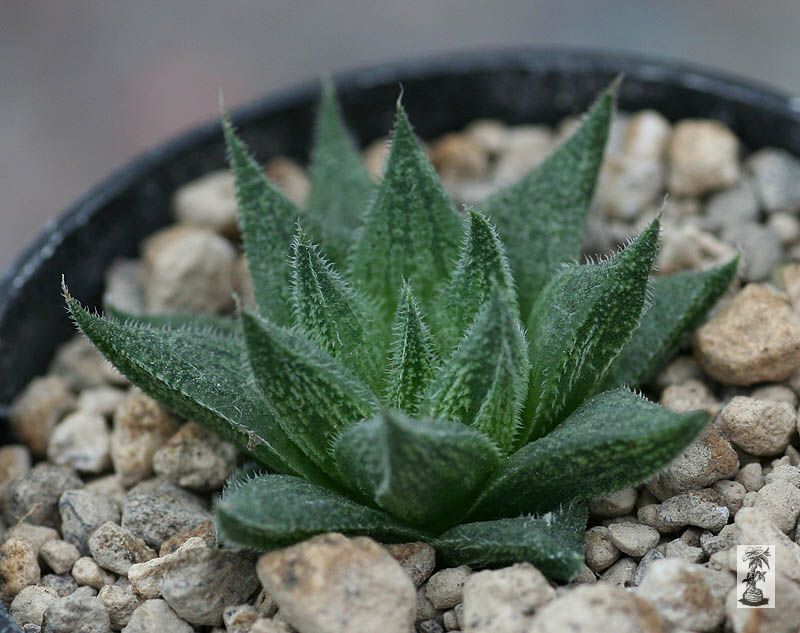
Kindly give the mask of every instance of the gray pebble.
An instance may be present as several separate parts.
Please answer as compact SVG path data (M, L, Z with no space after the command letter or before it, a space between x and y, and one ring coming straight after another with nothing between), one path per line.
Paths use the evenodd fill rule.
M111 629L109 616L105 608L100 600L88 592L79 590L70 595L55 602L48 607L44 614L43 633L110 633Z
M32 524L59 528L61 522L58 505L59 499L64 491L71 489L82 488L83 484L72 468L65 466L58 466L43 462L37 465L29 472L10 483L6 491L5 510L4 516L8 524L14 524L23 519Z
M101 494L87 490L67 490L61 497L59 501L59 508L62 524L62 538L66 541L74 544L83 555L89 554L88 538L95 529L107 521L118 522L120 518L119 505L111 498Z
M722 237L725 241L741 249L744 254L744 267L739 270L746 281L760 281L769 277L773 270L783 260L783 246L779 238L771 228L760 224L752 223L728 224L723 231Z

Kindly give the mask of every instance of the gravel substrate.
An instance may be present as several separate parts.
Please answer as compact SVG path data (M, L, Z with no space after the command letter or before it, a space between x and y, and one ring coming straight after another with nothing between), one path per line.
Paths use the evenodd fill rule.
M80 337L60 348L47 374L31 382L11 407L11 423L22 444L0 447L0 598L26 633L186 632L275 633L443 632L487 633L715 631L797 633L800 620L800 460L797 411L800 388L800 263L800 197L800 162L782 150L767 148L750 153L726 126L711 120L685 120L672 124L653 110L616 116L584 246L587 254L609 252L661 211L665 229L658 264L661 273L704 269L743 253L739 281L686 348L647 390L648 395L675 411L706 410L713 421L693 445L646 484L591 500L584 572L569 586L554 586L530 563L479 572L466 567L437 569L435 551L421 542L383 547L370 539L328 534L263 556L217 549L210 504L239 459L236 449L191 421L179 420L129 384ZM106 301L131 313L231 312L234 292L251 301L247 271L237 238L232 177L218 171L182 188L174 198L176 223L145 240L139 260L119 261L108 272ZM553 129L534 125L508 127L497 121L479 121L429 144L430 156L456 201L472 205L536 165L576 124L571 118ZM736 545L772 543L776 545L776 609L737 609ZM268 162L265 170L292 200L301 204L309 188L303 168L284 157ZM370 172L379 174L386 152L385 139L364 150Z

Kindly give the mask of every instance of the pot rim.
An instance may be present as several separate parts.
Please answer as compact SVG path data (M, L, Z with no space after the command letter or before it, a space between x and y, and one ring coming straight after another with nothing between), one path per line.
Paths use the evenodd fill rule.
M511 47L472 50L425 56L382 64L364 66L332 75L334 82L342 92L354 89L366 89L374 85L404 79L441 74L452 75L515 65L521 68L543 68L563 72L580 70L628 75L652 82L679 84L724 99L743 102L789 118L800 118L800 97L792 97L779 89L723 71L717 71L690 63L638 54L586 48L532 47ZM220 122L214 118L169 138L118 167L46 224L30 244L13 260L0 277L0 321L15 295L23 289L28 279L68 236L79 230L93 213L149 173L195 145L206 143L221 133ZM254 100L232 111L232 119L239 125L245 125L265 110L276 110L317 98L318 80L307 80L296 85Z

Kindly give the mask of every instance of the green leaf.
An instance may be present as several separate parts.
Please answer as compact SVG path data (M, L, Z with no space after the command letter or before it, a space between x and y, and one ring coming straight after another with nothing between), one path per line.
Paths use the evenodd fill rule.
M294 323L299 325L313 342L328 352L354 374L375 390L379 388L382 378L382 355L381 334L364 300L337 272L316 246L309 241L299 226L291 251Z
M416 139L403 107L398 103L393 138L385 175L374 200L367 211L351 254L350 265L354 277L369 296L379 301L386 319L390 319L399 300L398 291L405 279L411 282L423 306L429 306L438 285L447 279L457 256L462 233L462 222L440 182L425 152Z
M632 386L647 383L678 350L683 341L702 321L707 312L726 291L735 275L738 265L738 257L723 266L700 272L685 272L666 277L657 277L653 283L653 301L631 339L609 369L605 382L606 389L626 384Z
M470 210L468 214L468 224L464 242L458 262L448 285L441 295L437 312L445 350L451 350L474 320L476 315L489 298L493 286L497 285L507 293L514 312L518 312L514 283L503 245L490 221L478 211Z
M417 541L427 537L424 533L404 525L386 513L364 506L324 488L295 477L279 475L262 475L232 484L227 488L215 508L217 530L221 541L228 545L235 545L263 551L292 544L320 533L337 532L349 535L367 535L385 542Z
M128 319L125 323L91 314L67 293L67 305L78 326L106 357L126 376L146 393L182 416L197 421L245 449L263 464L277 471L299 474L316 482L327 483L331 482L292 442L270 412L268 404L258 390L248 369L247 354L241 335L224 333L210 329L205 325L195 326L187 322L176 328L158 327Z
M475 567L510 564L524 561L531 562L549 578L560 581L569 581L581 571L584 560L583 534L586 529L588 514L585 504L572 504L540 517L528 516L458 525L441 535L432 542L441 561L447 566L468 565Z
M548 433L599 387L610 365L630 339L640 320L646 300L649 277L658 246L660 221L656 220L624 250L611 259L595 265L572 265L564 268L548 285L540 295L530 315L528 330L532 346L530 383L524 419L525 427L521 439L538 438Z
M701 411L678 414L652 403L624 388L600 394L586 402L549 435L525 446L512 455L487 486L470 514L473 519L483 519L550 510L563 503L609 493L640 482L667 464L691 442L707 423L707 415Z
M290 318L289 297L290 293L288 257L294 225L299 215L297 207L282 195L267 179L262 168L250 154L242 141L238 138L230 121L223 116L222 124L226 142L229 162L234 175L240 227L247 261L252 280L256 304L260 313L281 324L288 323Z
M411 415L416 415L419 411L423 396L434 375L434 371L439 362L429 330L422 318L418 304L409 283L404 283L393 326L393 338L390 354L386 395L386 402L389 407L400 409Z
M360 420L371 416L378 406L377 400L372 392L342 367L328 354L315 346L299 332L281 327L246 311L242 316L242 323L251 366L258 386L275 413L276 418L288 437L329 476L336 478L336 471L329 449L334 438L344 429Z
M495 220L499 232L506 246L517 284L522 314L527 314L538 294L561 263L573 261L579 257L585 217L593 195L613 114L616 88L615 84L601 95L586 115L579 129L556 149L547 159L517 183L493 195L484 203L486 213Z
M362 215L374 191L374 185L346 129L332 82L325 80L322 86L321 98L317 114L314 143L309 170L310 189L307 206L308 213L314 225L320 229L322 239L327 251L336 262L343 262L351 242L353 232L359 226Z
M386 411L369 421L351 427L340 436L334 446L334 453L340 471L362 491L383 508L408 523L438 530L457 523L475 499L483 484L499 465L499 454L495 446L481 433L457 423L443 420L414 420L397 411Z
M512 449L519 427L519 413L526 394L529 366L526 340L516 316L515 306L507 291L496 287L450 359L445 364L434 383L429 397L430 409L433 416L457 421L477 428L493 439L505 453Z
M209 330L213 333L222 334L241 334L241 327L239 321L229 318L219 317L203 314L138 315L133 314L109 305L106 309L107 315L123 323L145 324L155 328L161 328L180 329L184 327L190 327L200 330Z

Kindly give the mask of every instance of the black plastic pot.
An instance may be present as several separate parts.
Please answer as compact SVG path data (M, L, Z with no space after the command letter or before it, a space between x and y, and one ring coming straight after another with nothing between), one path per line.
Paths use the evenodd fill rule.
M475 118L492 117L511 122L552 122L585 109L600 91L618 74L626 76L620 91L620 108L627 110L654 108L670 118L707 117L722 120L732 128L750 149L774 145L800 155L800 101L741 79L680 64L621 54L585 51L524 49L470 53L394 64L347 73L335 78L347 119L357 138L365 143L388 132L400 85L403 89L403 101L420 136L431 137L460 128ZM225 164L221 131L216 121L196 128L131 162L82 198L43 231L0 281L0 444L9 438L2 405L10 402L29 380L45 370L56 346L74 333L60 299L60 280L64 274L74 295L94 306L100 296L105 268L117 257L135 254L140 239L170 221L170 197L179 186ZM312 83L258 101L236 112L234 118L243 135L262 161L281 153L305 161L318 85ZM0 615L0 633L16 630L5 628Z

